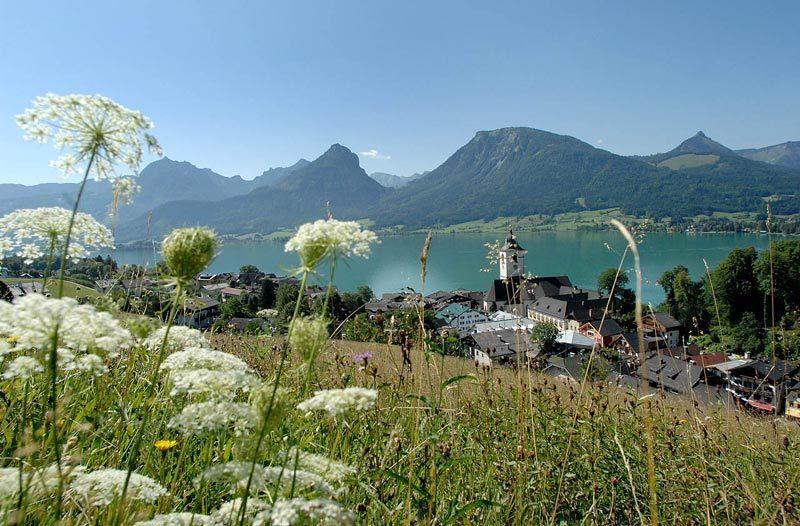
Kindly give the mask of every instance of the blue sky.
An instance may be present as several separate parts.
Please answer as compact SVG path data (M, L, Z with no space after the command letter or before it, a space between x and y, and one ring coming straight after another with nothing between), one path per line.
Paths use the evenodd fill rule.
M405 174L435 168L479 130L510 126L529 126L574 136L619 154L664 152L700 129L729 147L740 148L800 139L799 1L782 1L523 1L517 2L421 1L215 2L183 1L79 2L3 2L0 11L0 182L36 183L61 179L46 163L55 156L53 148L23 141L13 119L36 95L48 92L102 93L151 117L166 155L226 174L252 178L268 167L287 165L302 157L314 159L336 141L357 152L378 151L376 157L360 157L365 170Z

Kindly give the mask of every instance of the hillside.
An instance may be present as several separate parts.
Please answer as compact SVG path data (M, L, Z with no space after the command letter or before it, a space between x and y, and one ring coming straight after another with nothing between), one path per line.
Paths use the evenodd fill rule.
M357 156L345 147L335 144L319 158L297 169L272 185L257 188L246 194L217 201L189 200L173 201L153 209L151 223L153 236L159 236L175 227L183 225L206 224L215 228L219 233L226 234L258 232L267 233L313 219L324 217L329 209L340 218L361 216L360 211L379 198L386 189L370 178L359 165ZM121 226L117 233L121 241L141 239L141 233L146 231L148 216L141 216L133 221Z
M253 188L261 186L270 186L280 181L298 169L306 166L310 162L302 158L292 165L287 167L281 167L271 168L265 171L253 180Z
M703 131L698 131L695 135L685 140L675 148L668 152L644 156L634 156L634 158L656 165L666 160L685 156L690 158L695 155L706 156L732 156L736 153L705 135Z
M367 213L380 226L404 225L413 228L541 213L552 214L590 209L620 207L625 213L663 217L689 216L716 211L762 211L764 197L775 194L794 194L800 184L800 173L727 154L729 150L699 133L668 154L660 154L661 161L687 155L706 155L712 163L685 162L672 168L617 155L594 147L577 139L530 128L507 128L480 133L421 181L414 182L387 195ZM711 152L720 152L715 158Z
M389 188L397 188L405 185L424 176L429 172L416 173L411 176L399 176L392 174L381 172L374 172L368 175L374 180L383 186Z
M791 141L779 144L762 148L737 150L737 154L752 160L760 161L787 168L800 170L800 141Z

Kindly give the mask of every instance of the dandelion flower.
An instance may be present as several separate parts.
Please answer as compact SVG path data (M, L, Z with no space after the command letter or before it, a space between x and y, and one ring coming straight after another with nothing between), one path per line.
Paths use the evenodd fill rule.
M55 148L68 151L50 164L67 174L80 171L83 165L92 161L91 169L96 180L108 178L115 173L115 165L121 164L136 173L142 161L144 148L157 155L162 153L157 141L149 132L153 127L152 122L140 112L129 109L101 95L83 95L77 94L65 95L47 94L34 99L33 106L16 117L17 123L25 133L25 139L45 143L52 140Z
M97 506L107 506L120 496L124 487L127 474L126 470L108 469L101 469L95 471L78 474L70 484L69 491L74 498L88 505ZM126 494L128 498L152 503L162 496L167 494L167 490L151 478L132 472Z
M334 501L327 499L317 499L307 500L299 498L277 500L270 509L257 514L253 522L253 526L289 526L308 523L329 526L340 526L351 525L355 520L355 515Z
M171 449L176 446L178 442L175 440L161 439L154 442L154 447L160 451L165 452Z
M215 524L211 516L185 512L180 513L173 513L156 515L150 520L136 522L134 526L212 526Z
M375 233L369 230L363 229L359 223L352 221L340 221L332 219L327 219L301 225L295 235L286 244L284 249L288 252L293 251L298 253L305 269L312 270L320 263L325 256L342 257L358 256L365 258L369 256L371 249L370 245L378 240Z
M44 367L36 358L28 356L19 356L10 362L6 370L3 374L3 378L8 379L16 378L22 380L27 380L36 374L44 371Z
M0 218L0 257L13 253L24 258L26 263L30 263L35 259L51 254L63 252L72 212L60 207L45 207L32 209L22 209L11 212ZM70 241L68 257L74 261L88 256L93 251L105 248L114 249L114 240L111 231L88 214L80 212L75 215Z
M361 411L367 410L375 406L377 395L377 391L370 389L355 387L350 388L316 391L314 396L298 404L297 409L304 412L321 411L325 411L335 417L352 410Z
M184 326L177 325L170 327L167 343L167 351L176 351L192 347L197 348L207 347L209 345L206 339L200 331ZM152 351L156 351L160 349L163 342L168 327L164 326L155 331L146 338L143 345Z
M168 423L168 427L188 436L233 428L235 433L240 434L245 430L253 428L258 423L258 416L255 410L247 404L224 401L222 402L204 402L186 405L179 414L172 417Z
M208 228L196 227L175 229L163 240L162 247L163 258L172 276L180 282L187 283L191 282L195 276L204 270L214 257L218 244L214 232Z

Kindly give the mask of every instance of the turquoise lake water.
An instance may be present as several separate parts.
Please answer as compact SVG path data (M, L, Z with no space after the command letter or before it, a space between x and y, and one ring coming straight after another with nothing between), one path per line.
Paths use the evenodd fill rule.
M618 232L567 232L521 233L517 236L520 244L527 249L526 272L538 275L567 274L577 286L595 287L597 275L606 268L617 266L625 245ZM644 279L643 299L656 304L663 300L663 292L655 282L663 271L680 264L689 268L695 280L705 272L703 258L712 267L723 258L731 248L752 246L761 249L768 245L767 236L751 234L682 234L650 233L640 246ZM342 290L351 290L362 284L368 285L377 293L396 291L407 286L417 290L421 288L419 256L425 239L423 234L383 236L368 260L357 259L338 265L335 283ZM434 236L429 257L425 292L463 288L485 290L498 272L494 267L490 273L480 271L487 266L485 243L495 241L500 235L496 233L481 234L442 234ZM237 271L243 264L254 264L265 272L272 272L279 275L289 273L297 261L296 255L284 252L283 242L227 243L209 267L210 272ZM154 261L153 249L118 249L115 258L122 263L152 265ZM633 261L629 254L624 267L632 271Z

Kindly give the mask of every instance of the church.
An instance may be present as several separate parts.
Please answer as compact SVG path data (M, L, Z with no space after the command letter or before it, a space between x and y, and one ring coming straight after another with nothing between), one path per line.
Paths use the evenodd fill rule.
M483 307L486 312L503 311L534 318L533 311L536 304L545 298L572 299L579 300L585 308L587 302L600 304L604 301L599 293L574 287L568 276L547 276L537 277L525 275L525 258L528 252L519 243L511 228L509 233L498 254L499 278L494 280L484 297ZM567 316L565 311L561 316Z

